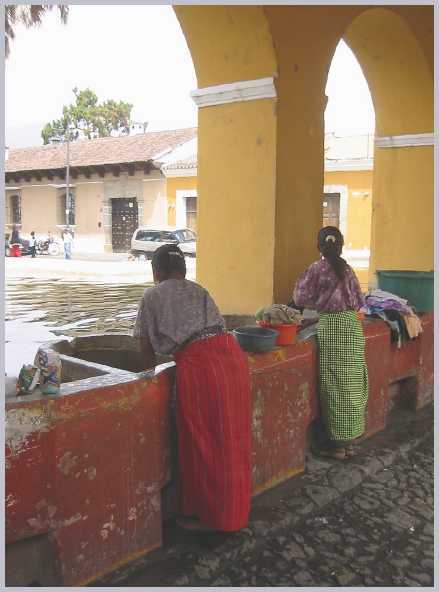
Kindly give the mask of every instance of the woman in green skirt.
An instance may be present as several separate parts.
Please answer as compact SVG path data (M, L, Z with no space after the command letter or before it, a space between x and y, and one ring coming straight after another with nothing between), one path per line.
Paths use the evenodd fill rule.
M368 377L365 359L365 341L362 325L358 318L357 312L365 302L357 277L352 269L341 256L343 244L343 235L336 227L328 226L320 229L317 242L322 258L311 265L301 276L295 286L293 297L296 306L319 311L317 335L319 350L319 378L321 411L327 438L327 445L319 451L322 455L344 460L354 455L353 441L365 432L365 411L368 395Z

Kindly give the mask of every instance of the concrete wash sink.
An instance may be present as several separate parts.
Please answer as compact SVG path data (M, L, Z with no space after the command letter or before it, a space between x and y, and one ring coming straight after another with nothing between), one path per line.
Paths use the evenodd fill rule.
M62 365L62 383L68 383L92 377L125 373L136 374L145 371L136 339L127 334L108 333L110 334L90 335L82 337L77 337L70 341L62 340L45 345L60 354ZM158 356L157 365L172 362L172 357Z
M62 383L68 383L87 378L124 373L137 373L144 372L143 363L136 339L129 334L111 333L106 333L73 338L73 340L61 340L48 343L44 347L48 347L59 353L62 361ZM247 315L225 315L226 326L230 330L242 325L248 325L255 324L254 317ZM172 356L157 355L156 373L163 370L162 365L172 363Z

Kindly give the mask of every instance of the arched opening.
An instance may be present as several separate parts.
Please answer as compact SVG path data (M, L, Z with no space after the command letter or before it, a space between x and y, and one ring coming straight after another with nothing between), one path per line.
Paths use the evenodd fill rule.
M338 44L332 60L328 75L325 92L328 99L325 111L325 148L323 200L323 226L330 225L338 227L344 236L345 242L343 255L350 265L354 268L363 290L367 290L370 249L373 167L373 153L375 118L373 103L366 80L359 64L350 48L341 40Z
M376 120L372 198L371 253L369 269L369 284L376 285L375 270L394 269L426 271L433 269L433 80L429 52L432 39L432 15L429 6L421 13L409 13L402 7L368 9L355 18L344 31L344 38L358 59L369 85L375 109ZM413 213L416 209L416 229L413 229Z

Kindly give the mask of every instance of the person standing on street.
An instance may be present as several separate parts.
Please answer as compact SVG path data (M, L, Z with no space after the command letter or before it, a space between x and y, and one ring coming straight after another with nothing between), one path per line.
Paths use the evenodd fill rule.
M35 258L36 256L36 241L35 232L33 231L32 230L31 235L29 242L29 246L31 254L31 258Z
M63 234L63 238L64 248L65 259L71 259L72 251L72 246L73 238L69 230L65 230Z

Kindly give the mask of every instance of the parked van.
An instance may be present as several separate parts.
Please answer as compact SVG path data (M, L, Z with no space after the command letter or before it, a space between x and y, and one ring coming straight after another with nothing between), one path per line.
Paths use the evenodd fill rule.
M140 258L144 257L150 259L157 248L164 244L177 244L186 256L196 257L196 235L191 229L185 228L172 228L168 227L156 228L152 228L148 226L142 226L135 230L132 237L131 244L131 253L135 256Z

